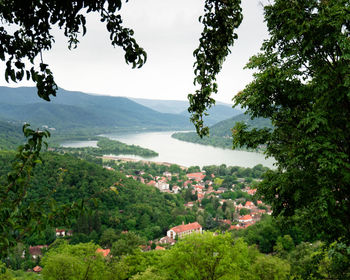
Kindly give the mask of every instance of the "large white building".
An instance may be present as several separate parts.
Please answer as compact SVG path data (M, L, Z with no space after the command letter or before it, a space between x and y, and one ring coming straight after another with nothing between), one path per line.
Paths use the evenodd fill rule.
M181 225L174 227L167 231L167 236L170 238L175 239L177 235L179 237L177 238L182 238L187 235L194 233L202 233L202 226L197 222L186 224L185 225L183 221L182 225Z

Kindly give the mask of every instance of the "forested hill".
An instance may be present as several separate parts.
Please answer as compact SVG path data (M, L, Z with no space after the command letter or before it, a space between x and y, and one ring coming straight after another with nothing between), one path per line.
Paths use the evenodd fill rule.
M16 149L17 147L25 142L25 139L22 132L22 125L18 122L13 122L1 121L0 119L0 150L3 149Z
M51 102L40 100L37 95L35 87L22 87L18 88L0 87L0 119L6 120L25 121L33 123L37 125L45 125L52 127L63 129L85 128L97 127L102 128L123 128L128 127L141 128L163 128L171 129L173 128L182 129L190 127L190 122L185 116L161 113L141 105L126 98L122 97L100 96L58 89L57 97L52 98Z
M187 109L189 105L188 101L170 100L158 100L135 98L130 99L140 104L162 113L168 113L179 114L184 116L189 119L190 115ZM231 104L224 103L220 102L216 102L216 105L212 107L208 110L209 115L204 117L205 123L208 125L212 125L224 120L240 114L243 112L238 109L233 109Z
M82 238L82 234L88 235L93 231L99 233L107 228L112 228L117 231L130 230L150 239L161 237L168 228L175 223L176 215L171 214L177 210L185 211L180 197L163 193L153 187L144 185L132 179L127 178L120 173L107 170L96 164L79 159L69 154L61 155L53 153L42 153L42 164L36 165L31 182L32 187L28 190L27 202L38 201L43 198L53 196L58 205L69 204L84 198L89 211L87 219L92 219L95 226L82 229L84 221L74 219L70 221L75 232L80 233L76 238ZM10 164L14 157L14 152L6 151L0 151L0 182L3 182L10 169ZM93 202L92 198L98 200L97 207ZM39 241L33 239L29 242L34 244ZM56 226L71 226L62 224ZM116 194L112 189L117 190Z
M236 122L243 122L251 128L261 128L265 127L272 128L270 120L262 118L257 118L252 120L249 115L244 114L240 114L240 115L227 119L216 124L210 127L210 136L201 138L194 132L182 133L176 133L171 136L175 138L184 141L196 143L206 145L231 149L232 147L232 132L231 130L234 126Z

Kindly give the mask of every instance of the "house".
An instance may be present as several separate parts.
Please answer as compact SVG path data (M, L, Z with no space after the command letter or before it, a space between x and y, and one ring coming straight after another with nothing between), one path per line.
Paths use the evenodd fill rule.
M155 250L167 250L165 248L157 245L155 248Z
M96 253L100 253L104 256L102 257L107 257L109 255L110 251L110 249L105 249L97 248Z
M197 199L199 202L204 198L204 194L202 193L197 193Z
M183 205L186 207L193 207L194 206L194 202L189 202Z
M257 189L248 189L247 192L249 195L254 195L256 193Z
M161 180L160 178L156 184L156 187L160 190L168 190L169 188L169 184L167 182L166 178L162 177Z
M236 210L239 210L245 207L240 203L241 204L236 205Z
M231 225L229 229L230 230L238 230L242 228L244 227L242 227L238 224L236 225Z
M169 177L171 178L172 177L172 173L171 173L167 171L165 171L164 173L163 171L163 176L170 178Z
M245 204L245 208L249 208L250 209L255 207L254 203L250 201L247 201Z
M156 186L156 181L152 180L148 182L147 185L152 186Z
M184 187L187 188L188 188L188 185L193 183L192 182L191 180L186 180L183 184Z
M185 237L187 235L194 233L202 233L202 226L197 222L186 224L185 225L183 221L182 225L181 225L174 227L167 231L167 236L170 238L175 239L176 237L181 238Z
M174 245L176 242L174 239L167 236L163 237L159 240L160 245L161 244L167 244Z
M34 272L38 273L42 271L42 267L38 266L36 266L33 268L33 272Z
M30 246L29 249L29 254L33 257L31 258L36 259L40 256L42 256L42 249L46 249L49 247L46 245L38 245L36 246Z
M203 186L199 185L195 185L194 188L194 190L198 192L198 193L202 193L204 188Z
M64 237L66 233L66 230L64 229L60 229L56 228L56 236L59 237Z
M172 189L173 193L176 194L179 192L180 188L179 186L173 186Z
M207 175L205 175L201 172L195 172L197 173L192 173L186 174L187 178L191 180L194 180L198 182L202 181L205 177Z
M221 220L219 220L219 222L224 223L230 225L232 224L231 220L225 219Z
M253 221L253 219L251 215L246 215L239 217L238 221L241 223L248 223Z

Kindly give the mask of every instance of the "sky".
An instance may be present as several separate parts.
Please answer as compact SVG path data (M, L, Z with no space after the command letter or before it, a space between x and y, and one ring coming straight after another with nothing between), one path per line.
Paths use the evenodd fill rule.
M98 15L87 15L87 34L81 39L77 49L69 51L67 41L60 30L54 27L53 32L56 42L51 50L43 55L44 62L49 64L59 87L69 90L105 95L133 97L138 98L177 100L186 100L188 94L194 92L193 80L194 76L193 69L194 59L192 53L197 48L202 26L198 21L198 17L203 13L203 0L131 0L123 5L121 12L124 22L124 26L131 28L135 31L135 37L140 46L146 50L148 57L147 63L140 69L134 69L125 63L123 51L111 46L108 33L105 27L99 20ZM259 0L242 0L244 19L238 31L238 39L232 48L232 52L227 58L217 79L219 91L214 97L218 101L230 103L234 95L245 87L252 79L252 71L243 68L250 57L258 52L262 43L268 36L266 25L263 21L263 9ZM0 75L0 85L7 86L35 86L26 80L16 84L5 83L4 75ZM0 71L4 73L5 66L0 64Z

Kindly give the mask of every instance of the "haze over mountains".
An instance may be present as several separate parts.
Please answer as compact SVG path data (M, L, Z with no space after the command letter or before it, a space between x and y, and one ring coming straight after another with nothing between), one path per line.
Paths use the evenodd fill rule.
M162 113L168 113L179 114L184 116L188 119L191 117L187 109L189 105L188 101L170 100L158 100L135 98L129 98L132 100L140 104ZM216 102L216 105L212 107L208 110L209 115L205 117L205 121L206 125L212 125L229 118L233 117L242 113L242 110L232 108L232 105L225 103L220 102Z
M63 89L59 89L56 97L52 98L51 102L47 102L38 98L35 87L22 87L16 88L4 87L0 87L0 119L4 120L25 121L38 125L46 125L57 128L64 129L87 128L91 127L108 128L137 128L141 129L145 128L162 129L193 129L193 125L189 122L189 115L187 111L188 101L153 100L139 99L134 101L125 97L102 96L73 91L68 91ZM237 114L241 111L232 109L230 105L221 103L210 109L210 116L206 119L208 126Z
M36 124L52 126L58 128L72 129L80 127L107 127L127 127L150 128L161 128L165 127L174 128L190 128L190 122L183 116L172 114L166 114L155 111L123 97L98 96L79 92L75 92L58 89L57 97L53 97L51 102L47 102L40 99L36 93L36 88L28 87L16 88L0 87L0 118L21 121L25 121L32 122Z

